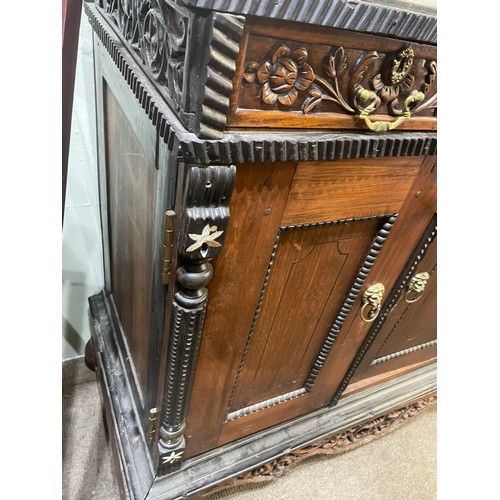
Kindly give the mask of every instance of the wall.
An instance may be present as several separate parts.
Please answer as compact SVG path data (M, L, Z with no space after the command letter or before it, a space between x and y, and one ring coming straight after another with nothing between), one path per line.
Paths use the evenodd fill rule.
M90 339L90 330L87 298L103 288L102 250L100 240L99 205L97 179L94 84L93 76L92 31L87 17L82 9L78 54L75 82L74 100L65 210L62 245L62 359L66 359L84 354L85 343Z

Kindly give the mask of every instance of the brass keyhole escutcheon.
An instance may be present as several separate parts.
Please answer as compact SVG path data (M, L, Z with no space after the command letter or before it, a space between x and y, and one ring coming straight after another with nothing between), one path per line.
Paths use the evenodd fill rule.
M385 292L385 286L381 283L377 283L372 285L364 292L362 302L363 300L363 305L361 309L361 316L364 321L369 323L374 321L380 312L381 308L382 299ZM365 309L370 305L370 309L367 317L365 314Z

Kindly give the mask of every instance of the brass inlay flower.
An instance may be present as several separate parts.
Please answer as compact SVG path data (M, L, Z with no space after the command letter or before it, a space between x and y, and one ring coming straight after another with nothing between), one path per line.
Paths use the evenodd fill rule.
M211 226L208 223L204 228L201 234L190 234L188 235L195 243L190 246L186 249L186 252L191 252L201 247L205 244L209 247L219 247L223 246L218 242L214 241L222 235L224 231L218 231L216 226Z

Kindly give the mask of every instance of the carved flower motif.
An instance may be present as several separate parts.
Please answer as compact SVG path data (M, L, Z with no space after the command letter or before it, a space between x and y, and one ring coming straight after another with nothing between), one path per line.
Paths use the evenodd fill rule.
M315 77L313 69L306 63L308 55L307 49L303 47L297 49L292 52L287 46L281 45L274 53L271 58L271 62L267 61L262 64L256 73L258 81L262 86L261 96L264 103L272 105L277 101L286 106L291 106L296 101L299 91L307 90L311 85Z

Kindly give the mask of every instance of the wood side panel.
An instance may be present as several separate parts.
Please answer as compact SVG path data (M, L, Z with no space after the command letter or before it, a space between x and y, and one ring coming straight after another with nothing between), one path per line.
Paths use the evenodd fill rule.
M185 457L193 456L216 446L226 413L233 384L265 279L295 167L295 162L266 164L242 164L237 166L236 180L230 205L230 223L222 254L213 261L214 275L208 287L209 291L207 310L185 434L187 439Z
M155 232L153 226L156 202L157 171L148 159L129 122L110 89L106 85L106 126L108 187L111 258L111 289L130 350L143 395L146 389L152 289L153 265L153 240Z
M286 231L281 236L269 282L248 355L245 361L231 409L236 410L303 387L306 379L327 333L334 321L369 248L380 223L379 218L366 221L354 221L334 225L302 228Z
M401 158L379 158L348 160L329 162L298 162L282 224L289 225L328 221L351 217L360 217L394 213L399 211L422 163L422 157L405 157Z

